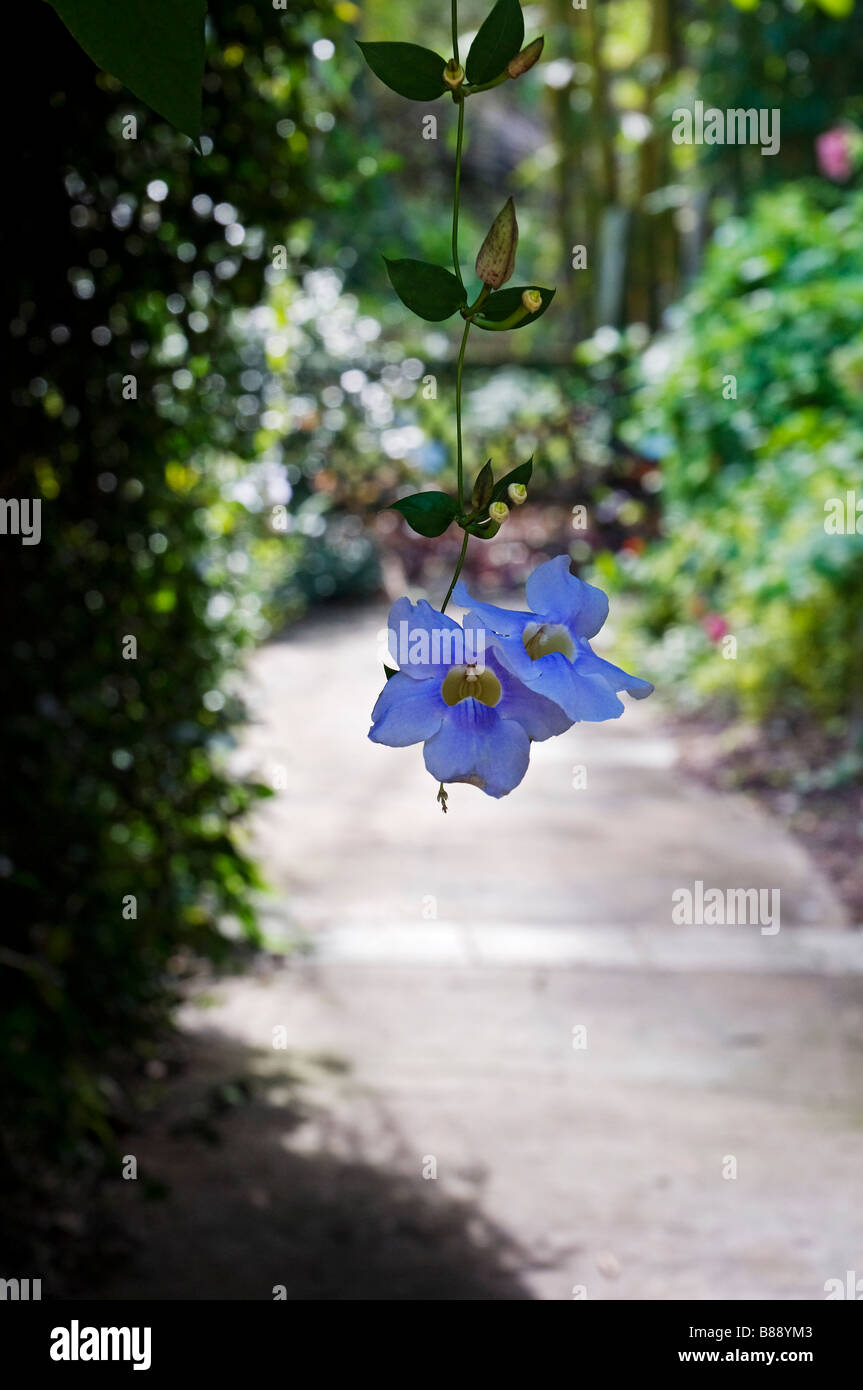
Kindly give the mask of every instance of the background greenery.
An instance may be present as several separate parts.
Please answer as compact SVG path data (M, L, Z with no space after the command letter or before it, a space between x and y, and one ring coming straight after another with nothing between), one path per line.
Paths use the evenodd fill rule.
M725 222L672 334L656 340L639 372L651 378L635 397L631 435L651 435L662 450L663 544L634 559L631 575L647 599L644 620L650 632L664 637L659 660L670 676L685 684L690 701L716 694L728 706L762 718L777 711L859 722L863 695L863 534L826 531L826 505L859 487L863 386L863 226L861 193L840 199L832 189L796 185L759 197L746 218ZM717 640L725 631L737 636L737 660L717 659ZM736 398L726 399L721 386L728 373L736 379Z

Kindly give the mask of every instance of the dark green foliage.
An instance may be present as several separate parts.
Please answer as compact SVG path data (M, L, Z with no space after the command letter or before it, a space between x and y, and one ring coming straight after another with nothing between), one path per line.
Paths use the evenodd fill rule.
M496 536L500 529L500 522L490 520L483 523L473 523L466 527L466 528L471 535L482 540L491 540Z
M519 0L497 0L496 4L481 26L471 46L466 63L466 75L470 84L481 84L491 81L503 72L507 64L521 49L524 36L524 20Z
M440 536L446 530L458 513L457 501L445 493L434 491L426 491L402 499L392 504L392 509L397 510L405 519L412 530L425 537L430 538Z
M522 305L522 296L526 290L538 290L542 299L541 307L528 315L513 327L518 328L531 324L541 317L546 312L554 297L555 291L536 286L522 286L503 289L493 292L483 305L475 321L479 328L487 327L483 319L495 324L505 321Z
M471 496L472 507L477 511L482 511L488 506L492 499L494 487L494 478L490 459L480 471L474 483Z
M437 53L417 45L403 42L368 42L359 44L366 62L378 78L399 95L412 100L427 101L435 99L446 90L443 74L445 62Z
M242 647L261 633L260 565L288 566L296 543L232 496L246 460L254 460L266 370L262 347L238 339L231 313L263 298L272 245L289 240L292 220L311 206L307 174L317 135L298 100L308 43L279 11L215 0L202 125L214 144L196 157L187 140L98 74L46 5L16 7L12 50L34 55L18 99L6 253L15 285L10 364L14 421L4 466L2 496L42 499L42 544L0 536L0 584L6 599L2 667L4 802L0 841L3 935L0 951L0 1163L18 1170L52 1163L88 1138L108 1143L117 1080L166 1016L176 981L199 955L225 958L231 934L256 935L250 895L256 877L234 829L250 800L265 789L237 784L224 764L242 707L233 670ZM138 139L122 139L122 117L137 115ZM124 380L137 379L137 400L124 399ZM123 659L128 637L137 640L137 660Z
M386 260L388 275L393 286L403 303L420 317L428 321L442 321L450 317L462 306L466 304L466 291L454 274L442 267L417 260L406 259Z
M519 484L526 487L532 475L533 467L532 457L506 474L495 483L490 501L507 501L507 491L510 485Z
M90 0L51 0L52 5L89 56L102 68L129 87L134 94L187 135L197 140L200 131L201 89L204 61L204 22L207 6L205 0Z

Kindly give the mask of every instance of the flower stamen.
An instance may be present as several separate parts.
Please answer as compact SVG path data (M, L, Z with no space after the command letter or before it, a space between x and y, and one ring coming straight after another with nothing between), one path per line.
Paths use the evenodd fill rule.
M441 685L441 694L445 703L451 707L468 698L472 698L489 707L493 707L499 703L502 694L500 682L495 674L489 669L477 670L475 664L454 666L449 670Z
M526 625L522 634L523 644L532 661L536 661L545 656L556 653L563 654L569 661L575 657L575 646L568 629L562 624L533 622Z

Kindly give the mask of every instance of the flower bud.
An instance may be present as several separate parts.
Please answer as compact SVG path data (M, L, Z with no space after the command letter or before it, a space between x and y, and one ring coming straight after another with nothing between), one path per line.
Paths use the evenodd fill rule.
M511 196L494 221L480 249L476 262L476 272L482 282L493 289L498 289L510 279L514 271L516 250L518 239L518 229L513 201Z
M542 52L544 44L544 37L540 37L520 51L507 65L507 72L511 78L516 78L531 68L538 60Z
M523 307L531 314L537 312L542 306L542 297L539 291L534 289L526 289L523 293L521 298Z
M496 501L491 504L489 508L489 516L491 520L499 525L503 523L507 518L509 514L509 509L505 503L501 501Z
M526 501L527 495L527 490L525 485L517 483L513 483L508 486L507 492L511 502L516 506L520 506Z
M443 79L447 86L452 89L456 89L464 83L465 77L464 69L452 59L447 62L443 71Z
M471 501L474 508L479 512L485 509L491 499L494 487L494 479L490 459L483 467L478 475L473 487Z

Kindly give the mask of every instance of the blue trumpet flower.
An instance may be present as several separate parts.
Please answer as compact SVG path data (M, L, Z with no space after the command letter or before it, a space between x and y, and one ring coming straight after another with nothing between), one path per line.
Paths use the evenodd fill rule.
M593 653L589 640L601 629L608 612L608 598L601 590L571 575L569 557L563 554L537 567L525 583L530 612L513 611L473 600L463 581L455 585L454 600L470 611L469 624L484 624L491 636L499 661L527 688L557 705L571 721L601 721L619 716L625 708L617 693L623 690L641 700L654 690L653 684L629 674Z
M403 597L392 606L389 619L390 648L401 669L388 680L374 707L370 740L398 748L423 741L425 767L439 782L469 782L496 799L506 795L521 782L527 769L531 739L541 741L564 731L572 722L557 705L523 685L493 650L485 650L486 633L481 622L468 621L464 628L423 600L415 605Z

